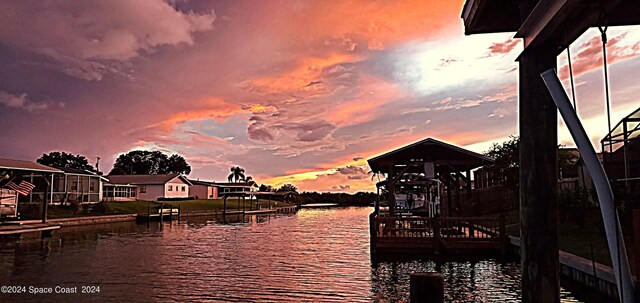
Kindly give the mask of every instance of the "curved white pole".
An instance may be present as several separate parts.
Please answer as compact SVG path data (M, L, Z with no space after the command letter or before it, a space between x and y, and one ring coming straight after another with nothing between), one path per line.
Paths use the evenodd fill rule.
M620 227L615 208L612 190L606 174L584 129L571 104L561 83L556 74L555 69L550 69L540 74L562 116L576 144L590 174L593 180L596 189L604 224L606 236L611 257L619 294L622 302L635 302L634 288L626 252L624 240Z

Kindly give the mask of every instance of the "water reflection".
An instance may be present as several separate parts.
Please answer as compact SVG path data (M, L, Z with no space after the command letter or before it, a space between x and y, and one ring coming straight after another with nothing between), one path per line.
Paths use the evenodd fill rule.
M368 218L371 208L303 209L295 215L227 217L228 224L221 224L220 218L190 218L186 221L144 224L126 223L69 228L62 229L51 238L42 240L38 238L0 244L0 281L10 285L65 286L100 285L101 293L94 295L4 295L0 300L39 302L43 300L63 302L94 301L175 302L196 301L259 302L391 302L408 301L410 272L439 270L444 274L447 287L446 299L451 302L519 302L519 266L512 262L499 262L494 260L437 263L428 260L371 263L369 252Z

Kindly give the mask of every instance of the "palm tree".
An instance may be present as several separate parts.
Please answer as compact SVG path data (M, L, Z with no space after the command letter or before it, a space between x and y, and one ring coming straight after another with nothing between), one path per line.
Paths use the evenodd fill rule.
M242 168L238 166L234 166L230 168L231 173L228 177L228 181L231 182L235 182L237 183L242 181L245 180L245 174L244 176L245 169Z
M253 180L252 176L247 176L244 178L244 182L251 186L256 185L254 184L258 184Z
M382 173L378 172L369 171L368 174L372 174L371 179L371 181L374 181L374 177L375 179L377 176L378 182L382 181L380 179L380 177Z

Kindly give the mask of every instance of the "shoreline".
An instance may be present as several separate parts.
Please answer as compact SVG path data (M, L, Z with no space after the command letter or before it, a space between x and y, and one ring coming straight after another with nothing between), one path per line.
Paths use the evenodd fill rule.
M82 216L63 218L47 219L47 223L54 224L60 224L61 228L74 226L91 225L125 222L134 222L137 220L138 214L116 214L112 215ZM273 209L260 211L261 210L248 211L243 212L248 215L273 214L287 214L296 212L296 206L284 206ZM212 211L186 211L180 214L181 218L187 219L190 217L198 217L223 215L222 210L214 210ZM42 220L21 220L16 222L18 222L22 225L37 224L42 223ZM242 210L230 210L226 212L229 215L236 215L243 214Z

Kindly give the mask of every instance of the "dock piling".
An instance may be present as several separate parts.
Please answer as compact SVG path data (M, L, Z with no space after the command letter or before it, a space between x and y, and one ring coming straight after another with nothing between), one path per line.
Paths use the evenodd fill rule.
M423 272L421 273L415 273L410 275L410 303L444 303L444 279L441 273L435 272Z

